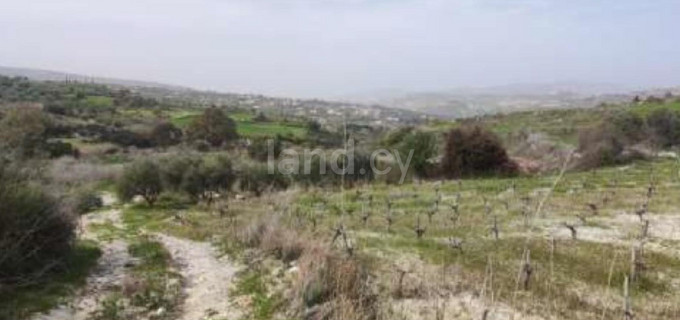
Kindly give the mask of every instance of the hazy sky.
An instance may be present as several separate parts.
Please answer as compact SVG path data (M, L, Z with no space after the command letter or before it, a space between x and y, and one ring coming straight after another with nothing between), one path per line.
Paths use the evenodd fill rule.
M255 0L0 0L0 65L49 69L92 75L164 82L225 91L324 97L382 89L433 90L457 87L562 81L601 82L641 86L680 85L680 0Z

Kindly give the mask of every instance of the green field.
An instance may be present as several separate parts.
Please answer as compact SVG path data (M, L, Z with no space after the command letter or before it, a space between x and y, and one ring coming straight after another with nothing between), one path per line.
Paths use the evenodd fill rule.
M306 134L306 129L303 125L295 123L283 123L274 121L270 122L256 122L252 121L252 114L246 113L233 113L228 115L237 122L237 132L242 136L246 137L269 136L281 135L286 136L302 137ZM172 114L171 118L171 122L179 128L186 128L196 118L200 116L200 112L196 111L183 111Z

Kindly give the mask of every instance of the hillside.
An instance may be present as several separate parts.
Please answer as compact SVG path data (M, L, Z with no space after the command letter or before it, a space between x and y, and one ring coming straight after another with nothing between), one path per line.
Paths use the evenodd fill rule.
M676 153L680 138L680 99L668 95L599 106L511 112L450 120L374 106L175 89L0 77L0 205L8 209L0 229L0 319L65 320L327 319L430 320L453 319L615 319L627 312L644 319L677 319L680 275L677 200L680 183ZM593 156L600 162L583 162Z

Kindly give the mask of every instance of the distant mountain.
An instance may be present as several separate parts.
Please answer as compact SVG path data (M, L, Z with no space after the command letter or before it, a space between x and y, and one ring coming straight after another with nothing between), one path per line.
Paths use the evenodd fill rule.
M153 98L170 105L199 106L205 107L214 105L236 107L258 111L267 111L285 116L296 117L302 117L336 125L341 124L345 121L356 124L390 126L419 123L428 118L424 114L405 109L395 109L373 104L350 103L313 99L304 99L277 97L273 97L257 94L245 94L198 90L186 87L169 85L160 83L99 77L90 77L72 73L33 69L6 67L0 66L0 75L26 77L33 81L75 81L85 83L95 83L128 88L144 97Z
M641 90L629 87L612 84L559 82L561 83L527 84L515 84L502 86L458 88L447 90L427 92L407 92L396 90L381 90L374 93L363 93L346 97L346 100L363 103L373 103L395 108L405 109L424 113L440 117L461 118L493 113L504 113L524 110L570 108L584 108L593 107L602 103L618 103L631 100L633 96L670 91L674 92L674 89L657 89Z
M73 81L90 83L94 83L132 87L164 88L177 90L180 89L189 89L185 87L153 82L100 77L95 77L78 74L56 71L38 69L9 67L0 66L0 75L25 77L37 81Z

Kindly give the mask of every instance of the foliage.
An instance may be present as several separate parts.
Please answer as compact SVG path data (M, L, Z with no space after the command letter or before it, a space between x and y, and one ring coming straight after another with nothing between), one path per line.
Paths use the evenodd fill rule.
M161 159L159 164L161 168L161 178L164 190L177 192L182 190L182 185L187 173L189 169L198 165L202 160L199 156L193 155L174 155L172 156Z
M248 147L248 153L250 157L256 160L261 161L267 161L269 157L271 149L271 154L274 159L278 158L283 148L282 143L282 138L277 134L274 138L262 137L257 137L252 139L251 143Z
M433 133L421 131L414 131L402 137L402 139L398 144L398 149L403 162L408 158L409 154L413 153L410 165L413 169L415 174L421 177L426 177L432 174L432 164L431 159L437 155L438 151L438 145L436 137Z
M57 268L62 267L62 260L71 251L75 228L74 219L60 207L60 203L53 197L31 182L32 177L20 168L0 161L0 207L2 211L0 215L0 290L6 285L13 285L35 280L34 277L39 277L47 274Z
M483 174L515 174L518 170L516 164L512 162L502 144L497 136L479 126L466 126L450 130L447 137L441 170L444 176L450 178L458 178L466 176L471 176Z
M59 141L54 141L50 142L47 142L44 147L45 147L46 151L50 158L58 158L64 156L68 156L79 157L80 153L78 149L74 148L72 144L67 142Z
M124 201L128 201L132 199L136 196L141 196L151 207L157 199L163 188L161 180L161 171L159 166L154 162L150 160L140 160L129 165L124 169L123 173L118 182L117 191L120 199Z
M154 145L162 147L166 147L178 144L182 141L183 134L182 130L176 127L170 122L163 122L156 125L152 130L150 134L150 139Z
M268 167L266 164L258 163L251 163L244 166L239 173L239 183L242 190L245 191L254 193L256 196L260 196L264 191L272 191L283 190L287 188L289 184L288 178L276 170L272 173L268 172Z
M215 107L212 107L205 110L201 116L197 118L192 122L187 130L188 137L192 140L204 140L211 144L213 147L217 147L229 142L233 141L239 137L236 130L236 123L223 112L224 111Z
M228 191L235 180L234 172L233 172L231 160L223 156L219 156L214 158L205 158L198 161L192 161L191 164L185 172L180 189L196 200L204 200L210 203L214 200L215 196L221 192Z
M23 156L29 157L34 156L45 141L45 133L49 125L49 119L40 109L31 107L21 107L11 109L0 121L0 150L2 148L14 151Z
M651 132L653 135L654 142L658 147L666 148L680 144L680 112L678 111L665 108L662 109L658 109L649 114L646 120Z

